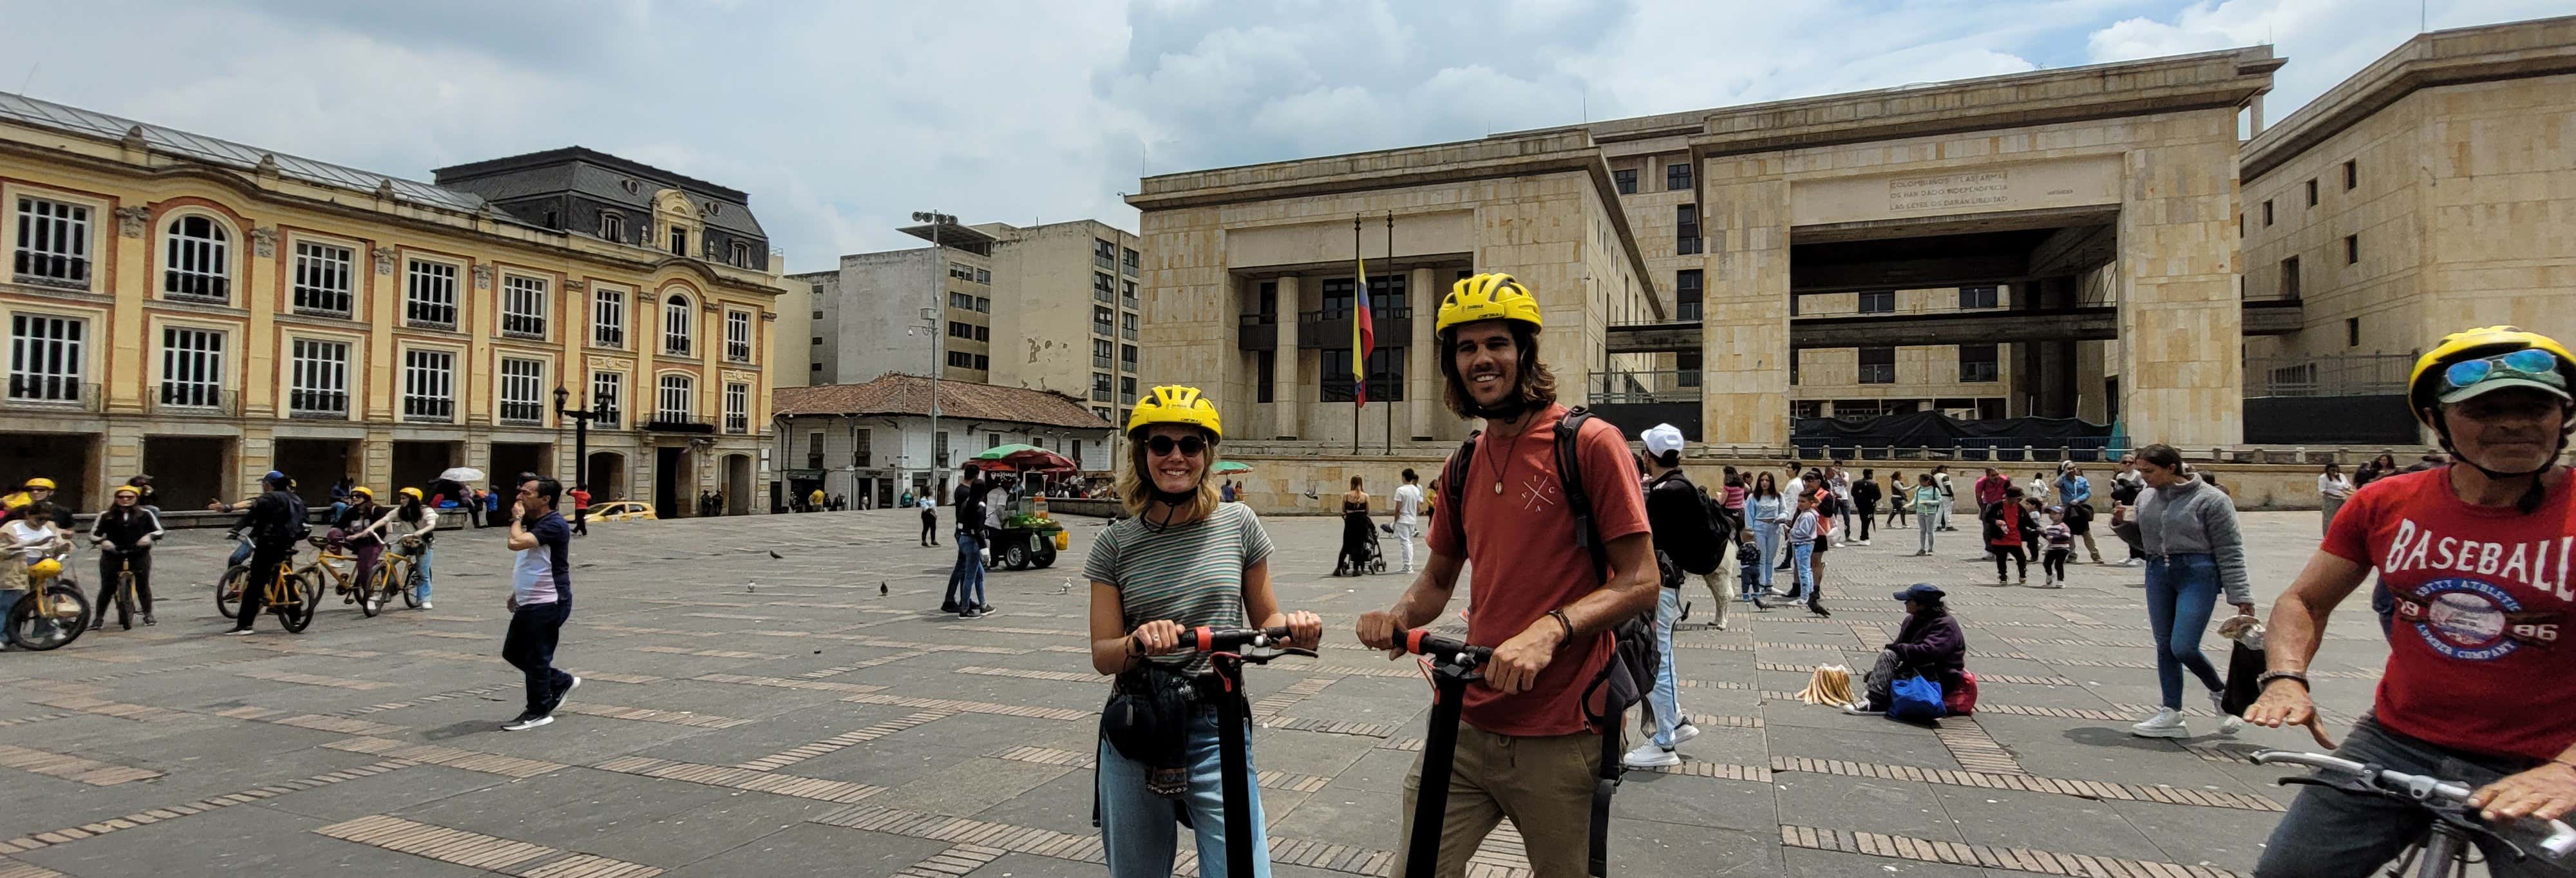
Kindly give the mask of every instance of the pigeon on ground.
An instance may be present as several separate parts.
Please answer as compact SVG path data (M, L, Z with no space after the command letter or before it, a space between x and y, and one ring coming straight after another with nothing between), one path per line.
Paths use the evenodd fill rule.
M774 550L769 550L768 553L771 558L776 559L783 559L783 556L778 553Z
M880 586L880 595L882 596L890 593L890 589L886 582L881 581Z

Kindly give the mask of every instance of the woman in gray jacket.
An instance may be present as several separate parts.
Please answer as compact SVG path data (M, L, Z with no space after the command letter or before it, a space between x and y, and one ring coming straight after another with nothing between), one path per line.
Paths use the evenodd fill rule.
M2240 615L2253 616L2244 550L2232 498L2185 469L2178 450L2159 442L2137 450L2138 468L2146 483L2130 523L2115 522L2115 529L2135 528L2147 559L2145 587L2162 699L2158 714L2132 726L2132 733L2141 737L2188 738L2181 710L2186 667L2209 689L2208 697L2221 719L2221 733L2232 733L2242 722L2219 706L2225 685L2210 661L2200 651L2201 640L2221 588Z

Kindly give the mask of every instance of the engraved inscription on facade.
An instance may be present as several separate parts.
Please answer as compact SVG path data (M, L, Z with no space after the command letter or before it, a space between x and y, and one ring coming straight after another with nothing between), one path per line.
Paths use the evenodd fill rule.
M1888 181L1888 211L1902 211L1996 207L2010 204L2013 200L2011 171L2007 169L1899 178Z

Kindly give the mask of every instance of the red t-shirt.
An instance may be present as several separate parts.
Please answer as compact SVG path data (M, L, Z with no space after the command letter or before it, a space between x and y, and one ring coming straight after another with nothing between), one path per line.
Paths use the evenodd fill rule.
M1999 475L1981 478L1974 484L1974 494L1980 505L1988 505L2005 500L2011 481L2008 477Z
M1482 435L1462 484L1443 484L1444 497L1458 498L1437 506L1428 539L1433 553L1469 559L1468 642L1495 647L1541 620L1548 611L1563 607L1602 587L1589 553L1577 543L1574 520L1566 509L1555 462L1555 427L1567 409L1553 404L1517 436ZM1469 686L1462 706L1463 720L1484 731L1515 736L1550 736L1586 730L1581 693L1611 656L1611 634L1607 630L1562 647L1528 691L1512 696L1487 686ZM1597 530L1604 543L1649 530L1637 466L1618 428L1596 418L1584 426L1576 451ZM1465 552L1452 536L1450 518L1465 506Z
M2528 516L2511 507L2473 507L2454 496L2446 467L2378 479L2356 492L2336 516L2321 548L2337 556L2376 568L2398 603L2390 654L2373 709L2378 721L2392 730L2433 743L2481 754L2553 759L2576 740L2576 644L2559 642L2576 602L2576 582L2568 572L2576 557L2576 479L2552 487L2541 508Z

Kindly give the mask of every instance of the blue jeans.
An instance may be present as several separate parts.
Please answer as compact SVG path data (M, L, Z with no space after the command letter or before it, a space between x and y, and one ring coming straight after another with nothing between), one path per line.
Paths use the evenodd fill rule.
M1659 664L1654 688L1649 694L1649 703L1657 727L1651 739L1656 745L1668 749L1675 745L1675 731L1684 719L1678 705L1676 676L1674 664L1673 630L1681 601L1681 588L1660 588L1654 631L1660 645Z
M1761 563L1760 584L1763 589L1769 589L1773 583L1774 567L1780 556L1782 534L1780 525L1769 522L1755 522L1755 538L1761 554Z
M253 552L253 545L248 542L239 542L227 561L227 568L242 565L248 562Z
M1814 594L1813 568L1812 563L1814 540L1796 540L1791 548L1791 553L1793 560L1794 590L1789 598L1794 601L1807 599Z
M430 601L431 591L431 571L432 549L425 543L419 550L414 560L419 582L416 591L416 598L423 603Z
M2304 786L2274 830L2253 873L2258 878L2368 878L2426 831L2430 814L2406 803L2336 788ZM2356 722L2334 755L2387 769L2460 781L2473 789L2533 766L2532 760L2467 753L2397 734L2367 716ZM2562 866L2551 866L2537 856L2518 864L2500 850L2487 850L2489 872L2501 878L2538 878L2576 874Z
M984 572L981 542L973 531L961 528L954 536L958 554L952 570L943 606L955 606L961 611L968 608L981 606L984 602Z
M1201 878L1227 878L1221 752L1216 707L1202 704L1193 711L1186 738L1187 791L1171 800L1154 794L1146 787L1151 768L1127 758L1104 740L1098 744L1098 775L1101 827L1111 878L1166 878L1171 875L1176 854L1178 815L1186 810L1195 833ZM1258 783L1247 777L1246 782L1256 874L1247 878L1269 878L1270 866ZM1256 771L1249 753L1245 754L1247 771Z
M2156 660L2163 707L2178 710L2182 707L2183 669L2188 668L2208 689L2221 692L2225 686L2211 662L2199 650L2201 638L2215 606L2220 587L2218 567L2212 554L2188 553L2149 557L2145 572L2145 586L2151 631L2156 647Z

